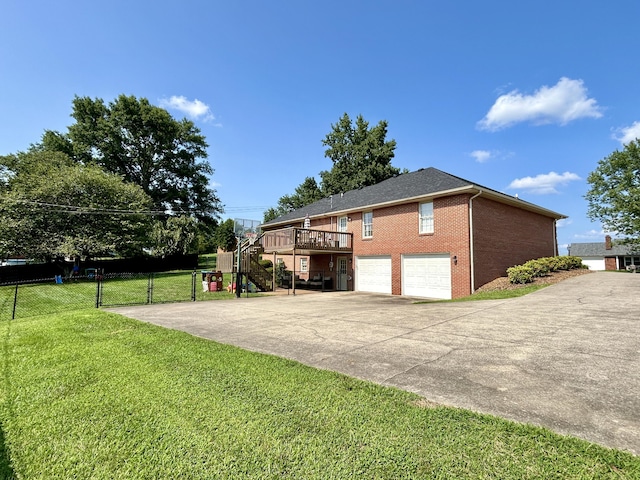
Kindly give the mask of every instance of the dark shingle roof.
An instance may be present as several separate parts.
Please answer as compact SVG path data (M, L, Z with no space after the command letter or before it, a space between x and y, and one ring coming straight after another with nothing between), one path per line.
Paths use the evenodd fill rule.
M302 220L307 216L311 217L325 215L335 212L351 211L385 203L391 203L407 199L429 195L456 189L476 187L499 195L508 196L494 190L444 172L433 167L429 167L387 179L377 184L346 192L328 197L279 217L263 225L279 224ZM521 201L523 205L536 206L527 202ZM563 216L558 214L558 219Z
M611 249L607 250L605 246L605 242L597 242L593 243L571 243L568 248L569 255L580 257L599 257L623 255L631 255L631 250L627 245L613 244Z

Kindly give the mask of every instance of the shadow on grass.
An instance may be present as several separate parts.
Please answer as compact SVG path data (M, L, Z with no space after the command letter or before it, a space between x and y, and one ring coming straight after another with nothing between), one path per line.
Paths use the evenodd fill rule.
M0 479L13 480L17 479L17 478L11 464L9 452L6 446L5 441L4 430L0 424Z

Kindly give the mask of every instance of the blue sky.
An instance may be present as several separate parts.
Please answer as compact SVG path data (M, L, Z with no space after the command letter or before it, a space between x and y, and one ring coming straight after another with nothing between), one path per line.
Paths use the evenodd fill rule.
M207 137L209 160L216 172L211 180L227 210L223 218L262 219L263 212L308 177L332 167L320 142L345 112L353 118L360 114L373 125L384 119L389 123L388 138L398 141L393 165L412 171L431 166L570 216L558 226L558 244L603 240L605 231L586 217L586 177L602 159L640 134L640 64L636 58L640 41L637 31L640 4L637 0L595 1L370 1L199 1L32 1L4 0L0 8L0 155L27 149L47 129L67 131L74 95L113 100L120 94L144 97L170 111L175 118L190 117Z

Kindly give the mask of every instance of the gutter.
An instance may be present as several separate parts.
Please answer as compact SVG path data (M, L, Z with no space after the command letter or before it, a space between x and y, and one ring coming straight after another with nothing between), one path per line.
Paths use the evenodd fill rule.
M469 225L470 257L470 275L471 293L475 293L475 280L474 255L473 216L473 200L478 197L483 193L483 189L478 189L477 193L469 199Z

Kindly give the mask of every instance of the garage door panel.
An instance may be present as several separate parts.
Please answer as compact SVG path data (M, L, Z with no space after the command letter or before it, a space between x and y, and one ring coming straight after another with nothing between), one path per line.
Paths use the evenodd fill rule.
M378 256L376 257L356 257L356 288L358 291L391 294L391 258L387 256Z
M421 255L405 255L402 259L403 294L409 296L415 296L431 298L451 299L451 273L450 258L448 254L423 254Z
M600 257L582 257L582 263L587 266L588 266L590 270L606 270L605 262L604 258Z

